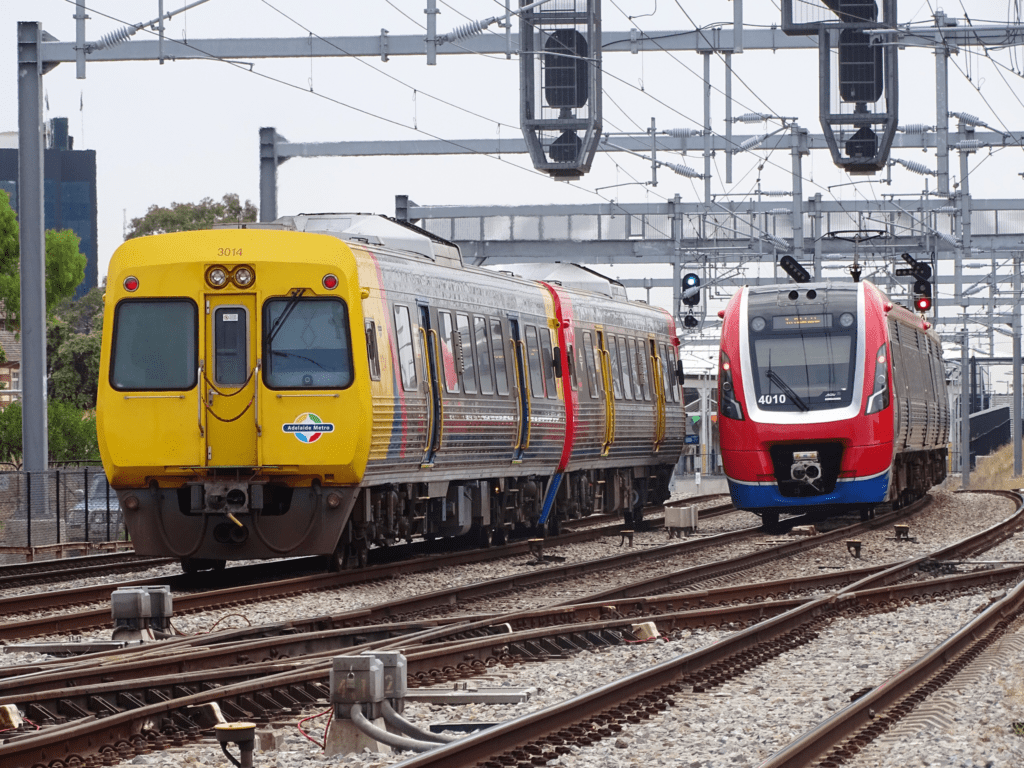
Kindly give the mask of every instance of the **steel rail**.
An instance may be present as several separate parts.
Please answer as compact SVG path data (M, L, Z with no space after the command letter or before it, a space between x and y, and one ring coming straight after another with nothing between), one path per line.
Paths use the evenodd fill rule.
M622 716L622 712L650 711L648 695L660 700L681 689L679 679L683 674L698 674L714 663L725 662L717 675L727 674L731 664L738 670L746 669L733 658L745 648L771 643L776 652L792 644L806 642L813 634L813 627L870 598L853 594L818 597L781 615L757 623L712 646L706 647L562 704L491 729L480 736L473 736L401 765L465 765L513 749L520 744L537 741L538 734L560 740L559 731L583 720L601 715L605 721ZM46 757L54 741L67 742L62 754L91 745L94 752L98 740L119 741L130 750L144 751L167 739L149 729L146 739L130 728L131 723L147 722L161 713L175 713L179 721L189 722L176 705L186 707L216 700L243 718L263 710L260 702L274 701L274 696L292 698L282 693L267 693L287 689L297 696L304 685L326 696L322 680L329 662L325 659L300 672L290 668L261 678L145 706L140 709L88 722L80 721L47 730L48 736L16 736L10 743L0 746L0 759L31 756ZM919 591L924 588L920 583L887 589ZM972 580L991 578L991 573L970 574ZM637 698L635 702L619 707L624 696ZM445 644L433 643L430 650L444 652ZM112 732L103 731L105 722L113 726ZM611 706L612 715L600 714ZM951 576L941 587L954 583ZM650 688L662 690L649 695ZM1018 574L1020 569L1003 569ZM595 720L586 728L597 727Z

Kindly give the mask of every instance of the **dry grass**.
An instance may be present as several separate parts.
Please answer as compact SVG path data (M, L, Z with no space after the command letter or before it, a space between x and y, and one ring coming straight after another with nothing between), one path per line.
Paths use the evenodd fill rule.
M970 475L970 486L972 490L1012 490L1024 487L1024 479L1020 476L1013 476L1013 444L1006 444L988 456L978 457L975 470Z

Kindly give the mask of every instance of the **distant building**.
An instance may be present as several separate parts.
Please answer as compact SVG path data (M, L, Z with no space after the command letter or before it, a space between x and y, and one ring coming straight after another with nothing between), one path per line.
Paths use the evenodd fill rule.
M20 368L21 348L19 336L14 332L6 330L0 330L0 349L4 351L5 361L0 364L0 410L4 409L13 402L21 399L21 381Z
M75 293L76 299L97 285L97 239L96 150L73 150L73 137L68 135L68 118L54 118L49 122L44 153L44 225L46 229L72 229L81 240L80 250L87 258L85 276ZM13 209L19 211L17 184L18 176L18 151L17 133L8 132L0 134L0 189L9 192Z

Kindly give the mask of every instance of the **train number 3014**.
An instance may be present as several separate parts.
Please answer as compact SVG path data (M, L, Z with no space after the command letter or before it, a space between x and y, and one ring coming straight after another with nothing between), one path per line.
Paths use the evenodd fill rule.
M786 394L771 394L761 395L758 399L758 405L777 405L786 403L787 399Z
M220 247L222 248L218 248L218 257L232 257L236 256L240 257L243 255L242 248Z

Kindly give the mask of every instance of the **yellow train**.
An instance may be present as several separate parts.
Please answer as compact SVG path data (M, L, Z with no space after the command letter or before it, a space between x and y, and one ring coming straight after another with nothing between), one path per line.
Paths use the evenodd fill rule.
M457 247L420 229L380 216L325 214L286 217L269 224L160 235L128 241L114 253L108 272L97 423L104 468L120 502L137 553L178 557L186 570L221 567L228 560L328 554L334 567L365 562L368 547L423 537L473 535L482 544L502 540L514 529L556 529L559 521L601 511L620 511L634 521L645 505L663 502L685 438L676 334L668 312L626 299L623 286L582 267L555 265L547 280L464 266Z

